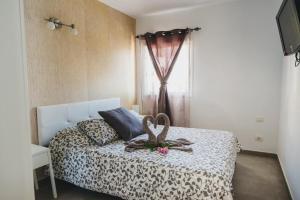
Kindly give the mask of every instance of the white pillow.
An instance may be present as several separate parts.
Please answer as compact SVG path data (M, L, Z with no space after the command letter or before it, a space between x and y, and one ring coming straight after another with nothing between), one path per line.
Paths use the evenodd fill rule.
M131 113L141 121L143 121L144 116L142 115L141 115L134 110L129 110Z

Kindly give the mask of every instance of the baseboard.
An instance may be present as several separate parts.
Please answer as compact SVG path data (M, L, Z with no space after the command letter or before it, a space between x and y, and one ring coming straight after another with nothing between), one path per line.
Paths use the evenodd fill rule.
M290 199L292 200L294 199L292 195L290 187L288 183L287 177L284 170L283 170L279 156L277 154L273 153L262 152L249 150L241 150L242 153L253 155L260 156L269 157L277 159L280 167L280 169L283 175L286 188L288 189L288 194Z
M241 150L242 153L254 155L259 156L270 157L278 159L278 158L277 154L273 153L262 152L258 151L246 150Z
M291 191L290 185L289 185L287 177L285 172L283 168L281 163L280 158L278 155L277 157L281 171L282 171L284 178L286 187L287 187L289 195L289 198L292 200L294 199Z

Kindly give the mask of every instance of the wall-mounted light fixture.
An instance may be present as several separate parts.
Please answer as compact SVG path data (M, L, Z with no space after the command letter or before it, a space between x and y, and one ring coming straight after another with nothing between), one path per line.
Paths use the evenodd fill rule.
M75 24L70 24L70 25L62 23L59 19L52 17L49 18L44 20L47 21L47 27L51 30L59 29L63 27L63 26L68 27L71 33L75 35L78 35L78 31L75 27Z

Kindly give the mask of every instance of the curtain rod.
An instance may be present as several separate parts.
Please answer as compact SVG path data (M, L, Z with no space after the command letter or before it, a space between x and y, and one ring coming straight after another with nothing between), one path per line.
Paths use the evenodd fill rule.
M194 27L196 28L192 28L180 29L175 29L168 31L159 31L155 33L164 32L170 32L178 30L188 30L189 32L198 31L199 31L203 28L199 27ZM137 35L136 38L141 38L146 37L144 36L148 33L144 33L146 34ZM154 32L153 34L155 34Z

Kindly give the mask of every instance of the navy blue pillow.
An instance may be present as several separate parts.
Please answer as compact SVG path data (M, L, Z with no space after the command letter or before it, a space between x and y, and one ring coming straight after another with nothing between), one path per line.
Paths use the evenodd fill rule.
M104 119L117 133L123 140L128 141L140 135L144 134L142 122L125 108L117 108L117 109L106 111L100 111L98 112Z

